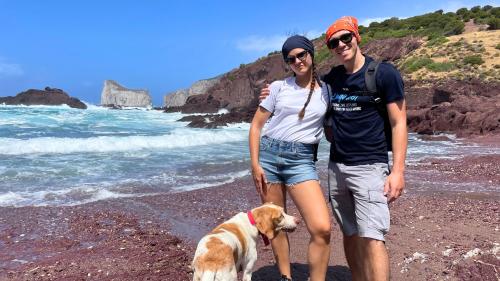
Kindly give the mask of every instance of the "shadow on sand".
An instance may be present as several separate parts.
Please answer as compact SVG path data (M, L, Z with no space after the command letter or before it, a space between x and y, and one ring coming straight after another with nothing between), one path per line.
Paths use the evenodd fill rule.
M278 270L276 266L271 265L262 267L253 273L252 277L252 281L270 281L279 280L280 275ZM327 276L326 281L351 281L351 274L349 268L345 266L329 266L327 270ZM307 281L309 276L309 269L307 264L293 263L291 264L292 272L292 276L294 281Z

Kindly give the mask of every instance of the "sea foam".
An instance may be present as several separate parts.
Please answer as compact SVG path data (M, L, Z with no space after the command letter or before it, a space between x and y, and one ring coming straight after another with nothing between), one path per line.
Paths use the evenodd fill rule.
M135 151L146 149L167 149L198 146L209 145L247 140L247 135L240 131L216 130L191 130L177 129L170 134L155 136L126 136L122 137L104 136L85 138L66 138L44 137L28 139L0 138L0 155L17 155L38 153L43 154L64 154L84 152L112 152Z

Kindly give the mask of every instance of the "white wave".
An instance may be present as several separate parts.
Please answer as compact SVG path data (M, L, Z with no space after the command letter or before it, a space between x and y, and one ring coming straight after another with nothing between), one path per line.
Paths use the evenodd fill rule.
M84 204L102 200L121 198L131 198L157 195L161 193L122 193L114 191L116 187L128 182L131 183L137 182L134 180L126 180L119 183L101 183L97 186L81 186L59 190L41 191L30 192L24 191L0 193L0 207L44 206L71 206ZM244 170L221 176L207 176L202 180L211 180L212 182L197 183L189 185L177 186L171 191L175 192L180 192L221 185L233 182L237 179L246 176L250 174L248 170ZM159 182L159 178L152 178L143 183Z
M209 145L229 142L244 141L247 137L246 133L223 130L211 130L175 129L172 134L156 136L137 136L117 137L103 136L87 138L62 138L48 137L34 138L25 140L10 138L0 138L0 154L9 155L17 155L38 153L45 154L62 154L86 152L117 152L130 151L167 149Z
M17 203L22 201L24 200L23 196L17 193L13 192L5 192L7 193L0 194L0 206L16 206Z
M11 207L34 206L70 206L84 204L107 199L139 197L155 194L136 194L120 193L114 192L102 187L77 187L69 189L52 191L22 192L8 192L0 195L0 207Z
M250 128L250 123L247 123L243 122L241 123L232 123L227 125L226 128L241 129L248 131Z
M7 108L40 108L59 109L72 109L71 107L65 104L57 105L22 105L24 104L16 105L6 105L5 103L1 103L0 106L0 107Z
M180 186L174 188L173 190L177 192L180 192L193 190L210 187L231 183L240 178L250 175L250 174L249 170L245 170L227 175L226 177L230 177L229 178L223 181L218 181L210 183L204 183L188 185ZM206 177L208 178L215 179L220 179L220 177L210 176Z

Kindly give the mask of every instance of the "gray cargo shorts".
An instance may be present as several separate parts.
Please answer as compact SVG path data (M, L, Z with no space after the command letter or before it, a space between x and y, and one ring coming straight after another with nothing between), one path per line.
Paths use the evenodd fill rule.
M363 165L350 166L330 161L328 167L328 175L329 195L333 213L343 232L347 236L357 235L363 237L384 241L384 235L389 231L390 219L387 197L383 193L385 181L389 173L389 169L388 164L383 163L379 163Z

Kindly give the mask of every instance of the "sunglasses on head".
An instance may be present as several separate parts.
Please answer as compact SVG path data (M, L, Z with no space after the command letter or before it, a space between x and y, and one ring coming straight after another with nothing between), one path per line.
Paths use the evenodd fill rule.
M291 64L295 63L295 62L297 58L301 61L304 61L306 59L307 55L308 52L305 50L301 52L300 52L295 56L288 56L285 60L285 61L287 64Z
M343 34L337 38L334 38L328 41L327 45L329 49L334 49L338 47L339 45L339 41L341 41L345 44L347 44L351 42L353 38L353 33L349 32L351 33L347 33Z

